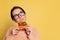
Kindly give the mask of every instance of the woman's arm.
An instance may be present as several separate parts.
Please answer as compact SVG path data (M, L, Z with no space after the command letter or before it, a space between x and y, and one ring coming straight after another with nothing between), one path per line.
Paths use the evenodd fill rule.
M33 27L33 33L32 33L34 40L40 40L39 36L39 32L35 29Z
M7 40L5 39L10 36L12 33L12 31L13 27L10 27L7 31L3 39L3 40Z

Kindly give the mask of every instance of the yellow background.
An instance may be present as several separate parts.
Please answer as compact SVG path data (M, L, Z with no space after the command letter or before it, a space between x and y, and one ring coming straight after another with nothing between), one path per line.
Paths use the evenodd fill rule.
M2 40L2 39L5 34L7 30L10 26L15 26L18 24L15 24L15 22L11 20L10 15L10 11L13 6L20 6L25 10L27 15L26 14L27 18L27 21L29 25L37 29L39 33L40 39L41 40L60 40L60 1L58 0L0 0L0 40Z

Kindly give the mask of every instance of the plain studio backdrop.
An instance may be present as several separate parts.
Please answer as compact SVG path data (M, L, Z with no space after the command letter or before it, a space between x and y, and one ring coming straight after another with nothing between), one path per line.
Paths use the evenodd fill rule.
M2 40L7 30L10 26L17 26L17 24L13 21L11 19L10 15L10 11L13 6L21 6L26 12L27 20L26 20L29 25L37 29L39 33L39 36L40 40L60 40L60 1L58 0L0 0L0 40Z

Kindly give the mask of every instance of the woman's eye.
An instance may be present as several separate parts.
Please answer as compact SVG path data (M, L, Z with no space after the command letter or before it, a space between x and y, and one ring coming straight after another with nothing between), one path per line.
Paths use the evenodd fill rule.
M17 14L15 15L13 16L15 17L19 15Z
M22 13L23 13L23 11L19 12Z

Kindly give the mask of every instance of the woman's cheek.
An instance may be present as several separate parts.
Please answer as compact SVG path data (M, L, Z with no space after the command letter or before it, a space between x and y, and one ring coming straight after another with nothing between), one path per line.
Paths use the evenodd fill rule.
M24 16L21 20L24 22L25 20Z
M26 17L24 16L23 15L22 20L25 21Z

